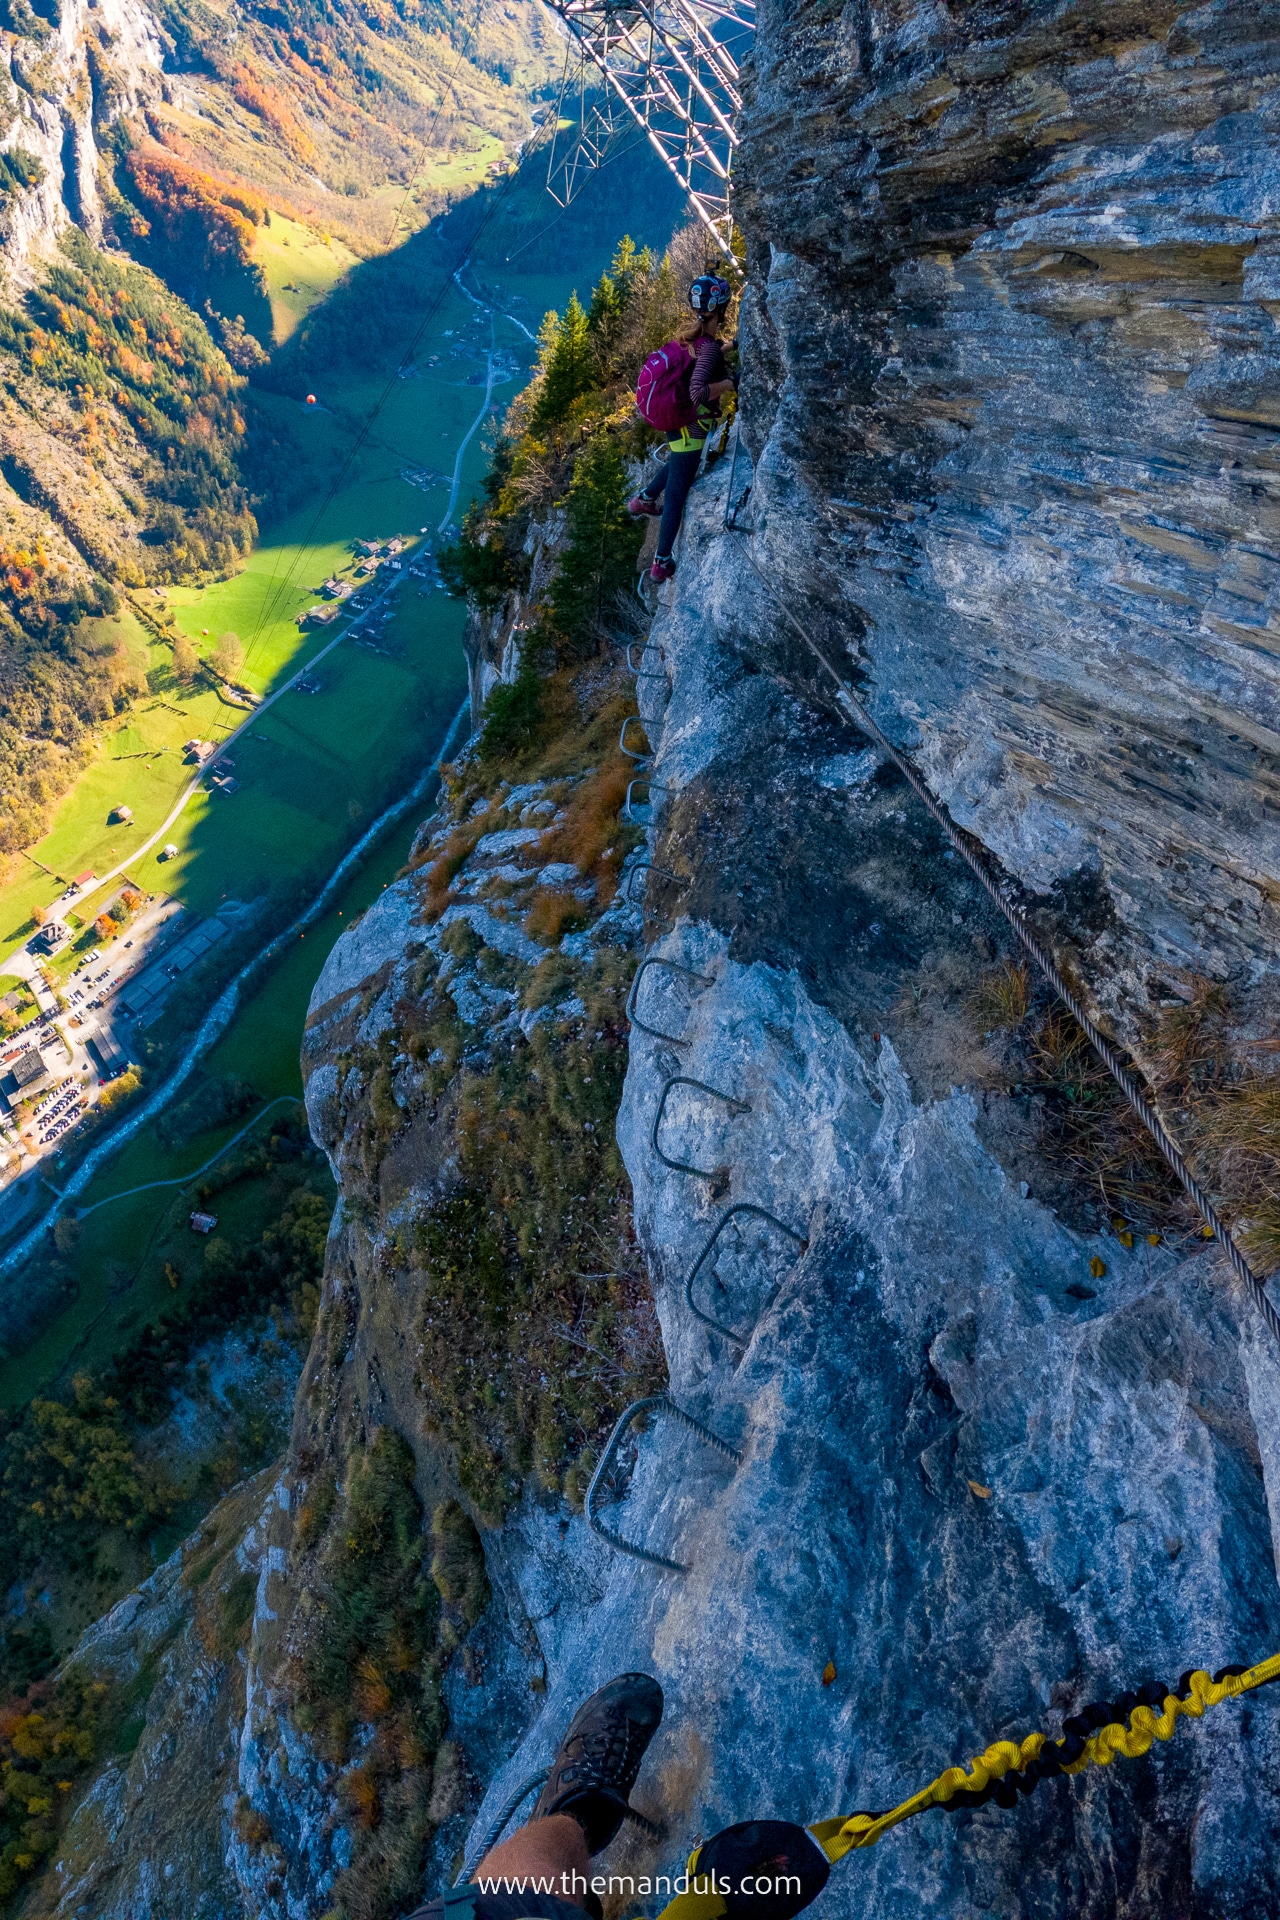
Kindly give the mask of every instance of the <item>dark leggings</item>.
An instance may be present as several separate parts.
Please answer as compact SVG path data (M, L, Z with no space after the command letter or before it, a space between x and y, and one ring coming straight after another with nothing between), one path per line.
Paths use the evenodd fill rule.
M701 448L686 452L669 451L667 461L644 488L645 495L653 500L663 495L663 507L658 536L657 553L663 559L669 558L681 524L688 494L698 471L702 452Z

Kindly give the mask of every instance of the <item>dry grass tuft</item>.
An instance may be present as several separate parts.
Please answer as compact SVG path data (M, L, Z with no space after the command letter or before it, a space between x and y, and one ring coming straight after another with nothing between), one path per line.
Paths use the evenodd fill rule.
M1054 1003L1031 1040L1031 1052L1040 1079L1051 1095L1051 1110L1058 1129L1058 1151L1088 1185L1097 1188L1105 1209L1161 1222L1186 1210L1180 1189L1151 1138L1074 1018Z
M1280 1269L1280 1194L1273 1193L1265 1198L1253 1211L1240 1236L1244 1250L1256 1272L1265 1279Z
M428 921L434 922L447 906L453 881L471 853L488 828L487 816L481 815L476 820L463 822L453 830L443 849L433 860L428 870L425 913Z
M547 887L540 887L535 890L530 907L523 920L523 929L529 937L548 947L554 947L565 933L586 924L588 916L584 903L569 894Z
M1183 1147L1226 1218L1239 1224L1241 1244L1263 1275L1280 1269L1280 1075L1240 1061L1241 1048L1231 1032L1233 1010L1228 992L1219 982L1189 977L1179 985L1180 1003L1162 1011L1149 1032L1147 1046L1151 1077ZM1197 1218L1146 1132L1074 1020L1054 1006L1031 1041L1038 1079L1051 1090L1062 1156L1100 1193L1105 1206L1166 1224L1176 1220L1189 1229ZM1254 1055L1277 1051L1268 1040L1251 1044Z
M633 770L630 763L614 755L581 782L567 805L565 821L546 840L541 857L550 861L573 863L581 874L595 879L600 907L606 906L614 895L623 858L636 833L620 821L620 812Z
M1014 1029L1026 1018L1031 1002L1031 985L1027 965L1005 958L1001 966L983 977L970 1000L970 1012L976 1023L985 1031Z
M1184 982L1185 1002L1160 1013L1148 1051L1157 1085L1184 1095L1190 1090L1221 1083L1230 1068L1231 1056L1227 1027L1230 1005L1229 996L1222 984L1197 977Z

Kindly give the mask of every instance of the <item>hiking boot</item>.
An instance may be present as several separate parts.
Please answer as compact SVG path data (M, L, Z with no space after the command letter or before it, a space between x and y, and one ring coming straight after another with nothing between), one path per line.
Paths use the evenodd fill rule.
M660 500L653 498L641 491L627 503L627 512L634 517L652 516L657 517L661 515L662 505Z
M649 571L649 576L652 581L660 584L674 577L676 570L673 558L656 557Z
M562 1813L570 1814L583 1829L589 1855L599 1854L611 1842L620 1828L644 1753L663 1716L663 1693L657 1681L648 1675L635 1673L619 1676L593 1694L577 1712L559 1748L549 1776L530 1817L535 1820Z

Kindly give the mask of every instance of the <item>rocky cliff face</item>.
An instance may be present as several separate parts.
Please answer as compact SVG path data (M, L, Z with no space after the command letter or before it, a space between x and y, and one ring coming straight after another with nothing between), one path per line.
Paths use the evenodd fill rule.
M1268 1004L1274 861L1265 802L1275 762L1271 576L1271 11L1254 7L911 6L763 12L743 156L743 216L752 242L742 456L704 476L691 500L675 587L655 618L634 690L656 759L642 847L599 780L617 717L618 656L573 680L565 723L599 729L589 749L521 786L463 770L408 875L338 944L315 993L304 1052L310 1115L345 1191L290 1454L253 1538L264 1554L223 1831L243 1913L370 1912L418 1857L436 1888L552 1751L582 1696L628 1666L657 1674L669 1705L635 1798L666 1834L626 1833L604 1863L611 1873L675 1872L695 1835L759 1815L803 1820L891 1805L983 1747L1186 1668L1256 1660L1280 1647L1280 1357L1046 1003L1017 974L1007 930L901 780L829 706L812 663L778 613L780 593L1073 949L1082 977L1135 1036L1181 970L1228 978L1256 1028ZM1261 1692L1136 1761L1045 1784L1015 1807L922 1816L838 1867L814 1917L1263 1920L1278 1909L1275 1702ZM605 1124L583 1096L623 1044L618 990L639 948L670 964L645 970L620 1094L608 1092L648 1285L620 1233L590 1285L628 1278L600 1332L579 1300L555 1304L557 1336L604 1360L544 1367L540 1304L514 1343L541 1383L523 1412L493 1317L490 1228L462 1204L485 1178L493 1210L527 1224L519 1168L544 1197L561 1183L520 1130L541 1085L567 1141ZM345 1747L317 1718L306 1675L339 1591L347 1506L399 1434L442 1606L413 1644L436 1717L390 1760L391 1668L360 1669ZM622 1554L587 1528L556 1420L599 1447L613 1412L665 1374L676 1402L742 1456L738 1465L661 1418L622 1448L606 1523L683 1573ZM473 688L511 683L533 592L471 631ZM562 855L588 800L611 824L594 881ZM449 1561L450 1499L479 1522L487 1587ZM587 1278L565 1254L541 1262L554 1287ZM751 478L743 532L725 528L726 508Z
M841 651L889 733L913 749L946 803L1031 890L1071 905L1100 980L1172 969L1259 975L1271 966L1277 894L1276 258L1277 13L1269 6L1162 4L889 4L762 8L746 118L739 205L751 249L748 418L757 467L753 509L770 568L819 636Z
M31 284L42 262L54 255L59 238L73 221L95 240L102 239L101 157L97 140L123 115L155 103L162 93L162 46L155 14L139 0L66 0L52 28L26 8L26 33L5 35L0 150L29 154L39 162L42 178L26 188L11 182L0 217L0 253L11 293Z

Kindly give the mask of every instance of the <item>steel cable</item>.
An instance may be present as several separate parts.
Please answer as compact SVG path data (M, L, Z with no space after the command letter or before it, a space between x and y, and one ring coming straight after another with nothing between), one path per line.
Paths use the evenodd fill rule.
M957 827L907 756L888 737L785 602L744 543L743 552L749 566L835 685L837 701L851 721L892 761L1003 916L1052 990L1078 1023L1229 1260L1232 1269L1245 1286L1276 1341L1280 1347L1280 1315L1179 1147L1104 1033L1073 992L1037 935L1027 926L1021 908L1010 899L970 837Z

